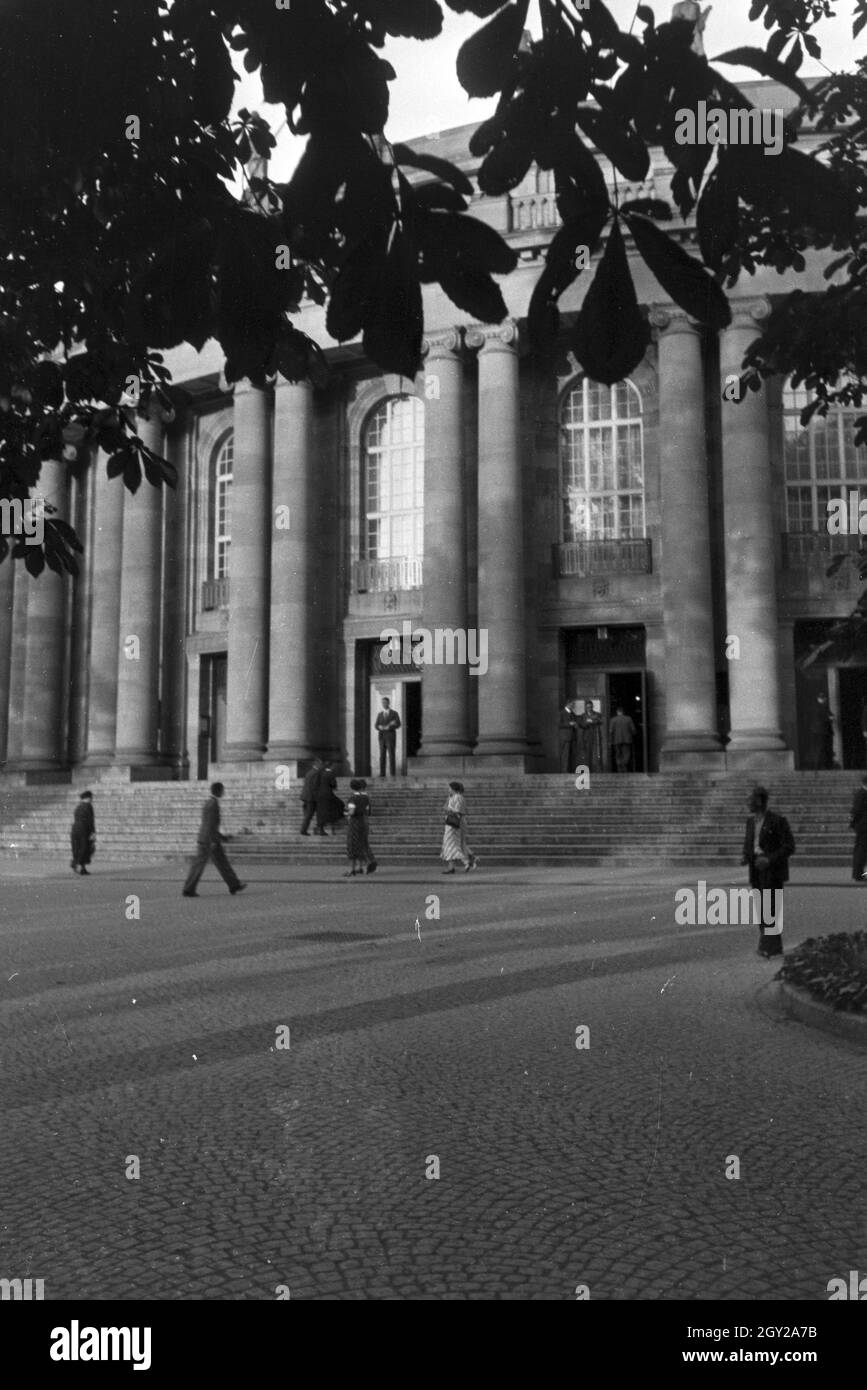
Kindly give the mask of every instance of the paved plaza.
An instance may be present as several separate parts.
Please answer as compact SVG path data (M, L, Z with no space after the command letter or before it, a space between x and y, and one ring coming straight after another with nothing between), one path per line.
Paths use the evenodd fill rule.
M97 864L86 883L55 862L0 865L0 1021L3 1099L0 1276L43 1278L46 1299L572 1299L583 1285L592 1299L827 1299L827 1281L867 1267L864 1181L867 1051L779 1016L768 985L777 967L757 959L752 928L675 926L673 893L691 879L660 871L518 869L442 877L437 862L346 881L336 858L332 868L244 867L249 889L233 899L210 868L194 901L180 898L183 864L125 870ZM867 895L838 871L802 871L786 896L786 941L865 925Z

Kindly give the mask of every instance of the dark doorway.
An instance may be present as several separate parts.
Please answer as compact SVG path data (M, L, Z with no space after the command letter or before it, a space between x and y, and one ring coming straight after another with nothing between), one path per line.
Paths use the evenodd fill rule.
M647 763L646 744L647 714L645 706L645 686L644 673L639 671L610 673L608 677L608 708L609 718L616 714L618 706L622 706L624 713L632 718L637 730L637 737L633 746L633 763L630 770L635 773L645 773ZM608 741L607 771L616 772L614 753Z
M867 668L861 667L846 668L842 667L838 669L840 714L840 732L842 744L843 765L845 769L864 769L867 765L867 741L864 736L862 720L862 711L867 700Z
M197 756L197 775L199 780L208 780L210 763L222 761L225 749L226 729L227 654L204 655L201 660L199 696L199 732Z
M817 664L804 669L798 669L796 675L799 759L800 769L809 771L826 770L832 767L833 760L833 747L829 747L828 724L826 713L829 709L828 698L828 669ZM825 701L824 711L820 703L820 695Z
M405 691L405 738L406 756L410 758L416 757L422 741L422 681L407 681Z

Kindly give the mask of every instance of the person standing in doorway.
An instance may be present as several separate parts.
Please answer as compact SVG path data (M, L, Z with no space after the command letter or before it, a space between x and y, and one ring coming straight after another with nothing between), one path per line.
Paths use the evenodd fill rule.
M75 809L70 837L72 857L70 863L73 872L82 875L89 875L87 866L91 861L94 851L96 832L92 793L88 790L81 793L79 801Z
M817 697L812 713L811 728L813 770L827 770L833 768L833 724L826 693L820 693Z
M769 958L782 954L783 906L782 890L789 877L789 858L795 851L795 843L786 817L767 810L769 797L766 788L757 785L748 800L749 816L746 823L742 863L748 865L750 887L759 890L761 906L760 910L758 956Z
M228 860L222 845L229 838L220 832L220 801L224 793L224 784L216 782L210 787L210 795L204 806L197 842L197 851L182 891L183 896L190 897L198 896L196 889L207 863L211 860L226 883L232 895L244 890L247 885L239 880Z
M382 701L383 708L376 717L375 728L378 734L380 757L380 777L384 778L386 774L386 761L390 763L390 773L392 777L396 777L395 766L396 737L397 730L401 728L401 721L397 712L391 708L390 699L383 696Z
M855 792L850 819L850 827L855 833L855 842L853 854L852 878L859 882L867 881L867 772L862 778L860 788Z
M559 728L558 735L560 772L573 774L576 764L576 751L577 717L573 701L561 708L559 719Z
M304 777L301 794L302 814L302 823L300 829L300 834L309 835L309 827L316 811L317 798L320 775L323 767L321 759L315 758L310 769Z
M588 699L584 701L584 712L577 718L578 734L577 755L580 763L588 768L591 773L602 771L602 716L595 711L592 701Z
M633 746L637 733L637 729L631 717L626 715L622 706L618 704L615 715L610 722L610 742L614 751L616 773L630 773L632 765Z

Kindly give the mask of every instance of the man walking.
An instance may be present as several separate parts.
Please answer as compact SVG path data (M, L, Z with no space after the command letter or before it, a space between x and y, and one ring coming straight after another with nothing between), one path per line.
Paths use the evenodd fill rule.
M786 818L768 810L768 792L764 787L756 786L749 799L742 863L749 865L749 881L751 888L760 890L760 913L758 954L765 959L782 954L783 906L782 889L789 876L788 860L795 851L795 843Z
M633 743L637 733L637 729L631 717L625 714L622 706L618 705L615 716L610 720L610 742L614 750L616 773L630 773L632 762Z
M301 797L302 811L302 823L300 829L301 835L308 835L311 822L316 811L316 807L320 776L323 768L322 759L316 758L303 780Z
M197 897L196 887L208 862L212 860L233 895L245 889L247 885L239 880L227 859L222 843L228 838L220 833L220 801L224 792L224 785L218 781L211 785L209 798L204 805L197 843L197 850L182 892L185 897Z
M383 708L376 717L375 728L378 733L380 753L380 777L384 778L386 774L386 759L390 764L391 777L395 777L395 764L396 734L401 725L401 720L396 711L391 709L389 697L382 697L382 704Z
M852 878L860 883L867 878L867 773L862 778L860 789L856 791L851 811L850 826L855 832L855 842L853 855Z

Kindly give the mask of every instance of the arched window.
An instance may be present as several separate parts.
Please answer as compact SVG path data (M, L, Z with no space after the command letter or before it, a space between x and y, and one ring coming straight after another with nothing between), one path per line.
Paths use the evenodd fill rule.
M641 396L629 380L609 388L584 378L575 383L563 398L560 421L561 457L561 487L564 543L589 539L637 539L645 537L643 433Z
M230 433L225 439L217 452L214 468L214 513L213 578L220 579L228 577L231 530L231 490L233 474L233 437Z
M418 560L423 557L424 425L424 404L415 396L391 397L382 402L368 419L363 438L362 502L363 527L362 555L367 561L400 558Z
M783 393L784 459L785 467L787 531L797 533L826 532L828 514L827 503L867 483L867 452L855 449L853 422L863 412L857 409L832 408L824 419L815 414L806 429L800 424L800 414L811 398L811 393L802 388L796 390L787 385Z

